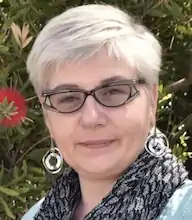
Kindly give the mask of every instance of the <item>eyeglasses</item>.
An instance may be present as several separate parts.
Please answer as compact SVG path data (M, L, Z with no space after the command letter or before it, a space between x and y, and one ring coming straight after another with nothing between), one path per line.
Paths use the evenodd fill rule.
M100 104L106 107L119 107L131 101L136 98L140 94L136 86L138 84L146 84L146 81L142 79L133 79L129 80L124 80L112 83L108 85L99 86L94 89L90 91L83 90L79 89L68 89L43 92L42 95L45 99L43 104L44 108L61 113L70 113L78 111L82 107L86 100L89 95L93 96L96 101Z

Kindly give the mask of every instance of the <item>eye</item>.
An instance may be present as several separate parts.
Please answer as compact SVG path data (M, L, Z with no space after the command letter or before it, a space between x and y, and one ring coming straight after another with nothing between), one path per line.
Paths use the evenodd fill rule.
M119 89L112 88L107 90L104 92L104 95L113 95L123 93L125 92Z
M52 105L56 106L63 105L69 105L74 104L72 105L76 104L74 105L81 103L84 99L84 94L80 92L65 92L61 93L58 93L51 96L50 98Z
M66 103L76 102L81 100L81 97L80 97L76 95L63 94L65 95L58 97L57 103L59 104Z
M71 96L67 96L69 97L60 97L58 101L58 103L69 102L71 102L77 100L77 97Z
M104 88L99 92L102 92L102 95L107 96L119 95L123 95L127 94L126 95L130 94L130 86L124 85L121 85L117 86L112 86Z

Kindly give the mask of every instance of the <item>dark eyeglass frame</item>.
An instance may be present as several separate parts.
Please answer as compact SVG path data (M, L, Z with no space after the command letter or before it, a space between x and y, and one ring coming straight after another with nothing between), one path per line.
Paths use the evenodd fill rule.
M139 84L147 84L145 79L129 79L127 80L122 80L118 81L108 84L104 85L100 85L93 89L89 91L81 89L63 89L53 90L43 91L42 93L42 97L44 97L43 107L46 109L48 109L59 113L66 114L75 112L79 110L84 104L88 96L91 95L97 102L103 106L113 108L119 107L131 101L138 96L139 96L140 93L135 86ZM120 86L123 85L133 86L136 91L136 92L125 100L122 104L114 106L113 104L112 106L103 104L97 97L95 94L96 91L101 89L106 88L113 86ZM67 93L68 92L80 92L84 93L84 100L82 104L76 109L72 111L65 112L61 111L54 107L54 106L51 101L51 96L57 94L63 93ZM46 103L47 101L47 99L50 104L50 105Z

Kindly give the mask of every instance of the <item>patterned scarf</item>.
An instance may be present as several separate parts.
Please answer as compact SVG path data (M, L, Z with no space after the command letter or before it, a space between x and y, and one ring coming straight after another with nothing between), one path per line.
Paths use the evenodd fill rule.
M141 153L137 159L126 171L119 179L114 186L112 190L83 220L153 220L157 218L165 207L170 197L172 196L176 189L182 185L187 177L187 173L183 165L178 162L176 158L166 146L166 153L161 157L154 157L145 150ZM46 197L39 212L35 216L34 220L72 220L75 208L80 199L80 188L78 176L76 172L70 168L67 168L63 174L58 178Z

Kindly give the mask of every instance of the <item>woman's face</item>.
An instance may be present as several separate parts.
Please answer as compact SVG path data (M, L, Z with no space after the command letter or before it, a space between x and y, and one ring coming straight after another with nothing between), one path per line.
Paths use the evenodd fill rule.
M45 118L51 135L62 154L65 161L81 175L103 178L107 177L118 176L136 159L144 147L144 143L147 137L148 133L155 121L156 103L156 87L150 89L145 85L135 85L141 94L130 102L120 107L111 108L102 106L92 96L88 96L83 106L78 111L71 113L63 114L52 111L46 110ZM114 58L108 58L105 54L100 54L91 59L77 63L63 65L54 75L50 80L49 89L51 90L60 85L65 84L69 84L68 88L73 84L85 90L91 90L100 85L102 81L113 77L117 77L125 79L131 79L136 78L136 74L134 70L127 67L125 63L118 61Z

